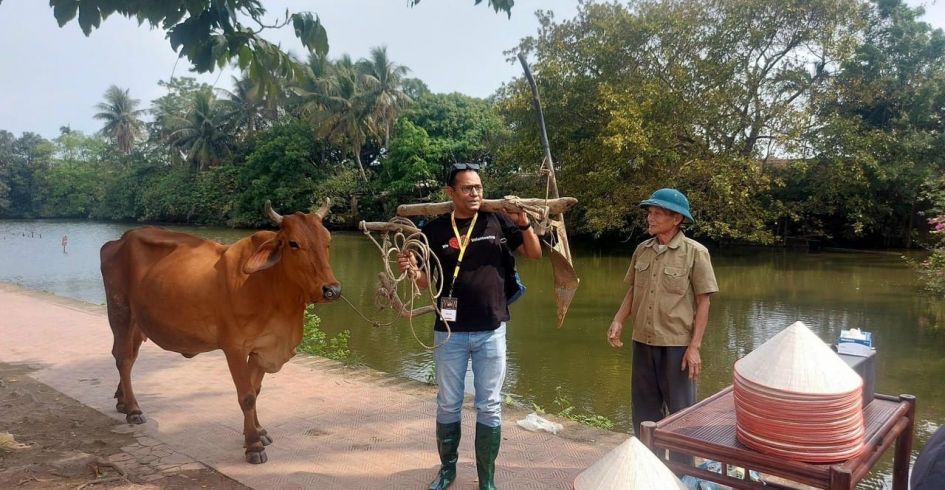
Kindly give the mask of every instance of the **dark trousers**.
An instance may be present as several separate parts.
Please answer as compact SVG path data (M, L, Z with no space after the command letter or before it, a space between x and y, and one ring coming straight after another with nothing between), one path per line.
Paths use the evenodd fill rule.
M632 354L631 399L632 421L634 432L639 436L641 423L645 421L658 421L668 415L693 405L696 399L696 386L694 381L688 378L688 370L681 370L682 361L687 347L681 346L652 346L634 341Z
M694 381L688 378L688 370L680 370L687 346L652 346L634 341L631 380L631 405L634 433L639 437L641 424L645 421L658 421L668 415L693 405L696 399L696 386ZM694 462L692 457L670 451L669 460L691 466ZM658 458L663 459L663 454L657 453Z

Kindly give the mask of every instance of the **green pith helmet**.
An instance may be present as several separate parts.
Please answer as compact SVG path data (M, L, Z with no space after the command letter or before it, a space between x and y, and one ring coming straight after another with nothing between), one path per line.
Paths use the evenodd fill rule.
M666 209L681 214L687 223L695 223L690 211L689 201L683 193L673 188L664 188L656 191L647 199L641 202L639 206L643 208L654 206Z

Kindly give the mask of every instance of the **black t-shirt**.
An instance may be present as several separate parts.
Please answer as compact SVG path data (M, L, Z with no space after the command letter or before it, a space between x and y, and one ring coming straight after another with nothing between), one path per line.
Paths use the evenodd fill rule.
M509 253L516 250L523 242L522 232L513 222L503 215L480 211L460 268L452 295L458 300L457 320L450 323L450 330L462 332L495 330L503 321L509 321L509 315L505 292L505 281L510 263L507 259ZM458 242L452 228L450 215L443 215L421 227L430 245L431 251L439 258L444 274L444 287L440 297L448 295L459 252ZM455 219L460 235L464 237L472 219ZM433 329L440 331L447 331L438 314Z

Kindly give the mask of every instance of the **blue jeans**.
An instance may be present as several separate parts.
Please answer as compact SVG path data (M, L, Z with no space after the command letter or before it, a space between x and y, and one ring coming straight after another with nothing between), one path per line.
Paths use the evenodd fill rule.
M465 389L465 378L468 362L471 358L475 392L475 406L477 413L477 422L490 427L501 426L501 392L506 372L506 325L504 321L496 330L477 332L453 332L446 344L447 332L434 331L434 340L437 345L441 345L434 352L436 379L438 385L436 422L443 424L460 422Z

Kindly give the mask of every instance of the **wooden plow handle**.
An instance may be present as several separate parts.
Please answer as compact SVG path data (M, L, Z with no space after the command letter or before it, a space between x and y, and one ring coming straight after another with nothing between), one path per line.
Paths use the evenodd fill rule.
M406 235L410 235L421 232L418 228L404 223L388 222L371 222L361 221L358 227L362 232L368 232L402 233Z
M483 200L480 209L484 211L492 212L511 211L515 212L528 211L535 209L542 209L542 215L538 217L541 222L547 217L560 214L577 203L577 199L572 197L562 197L553 199L529 198L517 198L491 199ZM453 211L453 202L439 202L435 203L407 204L398 206L396 215L405 217L420 216L432 216L446 214Z

